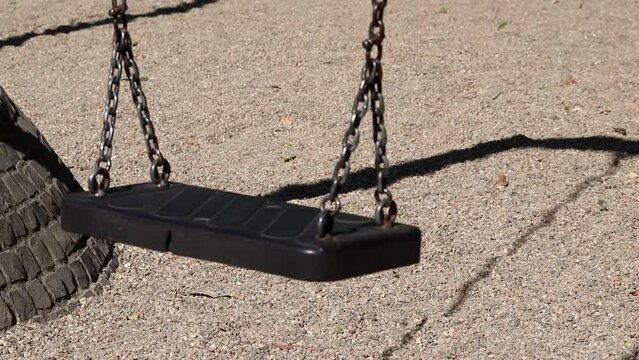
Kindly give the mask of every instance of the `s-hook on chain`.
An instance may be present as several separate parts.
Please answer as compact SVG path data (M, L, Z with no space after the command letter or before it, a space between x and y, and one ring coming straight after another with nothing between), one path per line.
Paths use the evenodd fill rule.
M384 227L393 227L397 214L397 206L388 187L390 166L386 153L387 134L384 122L384 99L382 91L382 43L385 37L385 26L383 20L384 10L388 0L372 0L373 11L367 39L363 41L362 45L365 50L365 63L362 68L360 85L352 108L350 124L342 140L342 150L332 175L332 182L330 190L320 201L320 215L318 223L318 238L324 238L333 231L334 219L341 209L339 194L340 187L345 184L350 171L350 157L357 147L360 135L359 128L360 123L370 107L372 112L375 149L375 167L377 174L377 187L374 193L376 203L375 210L375 218L377 225Z
M109 15L112 19L114 28L113 43L103 121L98 157L95 163L95 168L89 177L88 186L91 193L98 196L104 196L110 185L110 177L109 172L112 165L112 144L117 116L120 83L123 68L129 80L133 102L136 107L137 114L146 146L147 154L151 164L150 171L151 182L157 185L167 186L171 171L169 163L160 151L158 141L147 105L147 99L142 89L138 67L135 61L132 49L132 41L128 31L126 13L127 8L126 1L111 0L112 7L109 11Z

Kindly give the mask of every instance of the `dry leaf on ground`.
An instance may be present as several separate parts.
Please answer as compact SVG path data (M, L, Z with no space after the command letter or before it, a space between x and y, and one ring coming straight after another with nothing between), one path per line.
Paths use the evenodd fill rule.
M628 135L627 134L627 130L624 128L622 128L614 127L613 130L614 131L624 136Z
M501 186L505 187L509 185L509 181L505 175L503 174L502 174L497 178L496 183L496 184Z
M571 75L563 81L563 85L567 86L576 84L576 78L572 75Z
M571 105L568 104L564 105L564 110L569 113L583 112L583 107L579 105Z
M127 317L128 320L138 320L140 317L140 313L134 312L130 314Z

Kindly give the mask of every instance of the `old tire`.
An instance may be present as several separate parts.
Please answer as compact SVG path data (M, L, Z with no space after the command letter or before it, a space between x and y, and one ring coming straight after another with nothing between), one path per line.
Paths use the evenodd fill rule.
M82 189L69 170L61 161L34 125L23 114L0 86L0 331L14 324L33 318L48 318L70 310L78 297L99 292L116 264L113 245L107 241L65 232L60 227L59 209L63 196L69 192Z

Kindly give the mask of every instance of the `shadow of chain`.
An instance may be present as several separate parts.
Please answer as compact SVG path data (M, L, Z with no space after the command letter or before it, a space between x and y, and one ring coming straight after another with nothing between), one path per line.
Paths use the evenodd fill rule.
M633 155L639 155L639 141L606 136L598 136L567 138L557 138L535 139L520 134L506 138L479 143L471 147L453 150L425 158L413 160L391 166L390 171L395 182L408 177L423 176L439 171L452 165L481 159L491 155L512 150L533 148L563 150L573 149L571 150L623 153ZM331 186L330 178L309 184L291 184L264 195L282 201L309 199L327 194ZM341 193L348 193L354 191L376 187L376 171L372 167L356 171L350 174L348 182L342 188Z
M5 39L0 39L0 48L7 46L20 46L30 39L41 36L49 35L66 34L107 24L111 24L112 20L106 16L106 10L104 10L105 15L103 19L90 22L81 22L70 25L61 25L38 32L32 31L9 37ZM180 13L185 13L195 9L203 7L217 2L219 0L196 0L191 2L181 2L180 4L173 6L158 8L152 11L140 14L132 14L128 15L129 21L133 21L138 18L149 18Z

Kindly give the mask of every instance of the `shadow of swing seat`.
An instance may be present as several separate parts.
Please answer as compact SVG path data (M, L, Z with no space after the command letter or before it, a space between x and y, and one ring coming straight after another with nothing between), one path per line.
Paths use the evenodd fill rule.
M331 239L320 239L316 236L319 211L315 208L273 201L262 197L255 197L176 183L164 188L149 183L113 188L105 198L82 192L68 194L61 210L64 230L87 234L157 251L166 251L176 254L309 281L333 281L417 263L420 255L420 230L412 226L396 224L391 228L379 228L373 219L343 213L336 217Z

